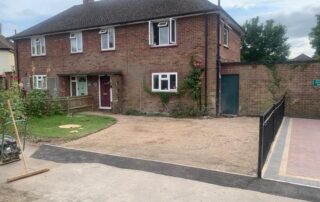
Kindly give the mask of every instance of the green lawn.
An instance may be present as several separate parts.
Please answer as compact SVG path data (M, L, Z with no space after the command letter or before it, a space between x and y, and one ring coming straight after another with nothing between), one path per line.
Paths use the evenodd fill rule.
M94 133L100 130L109 127L117 121L114 118L110 117L93 116L85 115L76 115L72 116L66 115L54 115L56 116L33 118L29 119L28 124L28 134L35 138L44 139L50 139L57 138L67 140L75 139L86 135ZM59 126L68 124L82 125L80 128L66 129L59 128Z

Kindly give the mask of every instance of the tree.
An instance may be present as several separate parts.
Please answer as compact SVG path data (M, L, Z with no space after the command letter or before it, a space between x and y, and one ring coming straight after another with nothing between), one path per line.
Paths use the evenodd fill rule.
M241 49L241 60L244 62L266 62L285 61L289 55L289 51L290 47L287 42L288 38L286 36L286 26L279 24L275 25L275 23L273 20L269 20L264 24L259 22L259 16L246 22L243 26L244 34L242 38Z
M314 57L315 59L319 59L320 61L320 15L315 16L317 17L317 25L314 27L309 35L310 39L310 43L315 50L316 48L316 51Z

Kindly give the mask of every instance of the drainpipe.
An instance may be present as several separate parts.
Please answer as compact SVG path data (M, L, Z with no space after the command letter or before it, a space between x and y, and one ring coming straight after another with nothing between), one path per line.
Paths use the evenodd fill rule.
M17 41L14 41L15 53L15 69L18 81L19 82L20 82L20 78L19 63L19 57L18 46Z
M205 112L207 112L207 108L208 92L208 23L209 25L208 15L205 15L205 73L204 71L205 75L205 104L204 102L205 106Z
M221 100L221 64L220 47L221 29L221 15L219 12L217 15L217 47L216 64L216 116L219 116L220 114L220 110L221 104L220 106ZM219 2L219 6L221 9L220 4L220 0Z

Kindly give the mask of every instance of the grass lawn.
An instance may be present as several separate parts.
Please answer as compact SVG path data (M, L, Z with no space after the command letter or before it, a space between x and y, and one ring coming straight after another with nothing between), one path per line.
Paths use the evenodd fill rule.
M94 133L100 130L109 127L117 121L111 117L107 117L84 115L76 115L72 116L66 115L54 115L56 116L33 118L29 119L28 124L28 132L32 137L42 139L50 139L57 138L66 140L70 140L74 139L90 134ZM60 126L69 124L73 124L82 126L79 128L58 128Z

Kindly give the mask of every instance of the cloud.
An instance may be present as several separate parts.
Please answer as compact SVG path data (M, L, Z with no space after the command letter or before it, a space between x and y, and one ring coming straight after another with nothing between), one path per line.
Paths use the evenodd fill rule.
M274 19L277 23L281 23L287 27L287 35L289 38L288 42L291 46L291 50L290 58L294 57L302 53L312 56L314 51L310 45L310 42L308 36L311 31L311 28L316 25L316 19L315 15L319 14L320 8L320 0L303 0L305 1L297 0L221 0L221 3L224 9L228 11L239 24L243 24L247 20L257 16L259 16L262 22L269 19ZM210 0L214 3L217 3L218 0Z
M288 41L291 46L290 53L290 58L294 58L303 53L311 57L314 55L315 50L311 48L310 42L308 37L301 37L299 38L290 38L289 41Z
M0 23L2 23L2 31L5 36L10 36L14 34L14 30L17 30L19 32L32 26L64 10L65 10L74 5L81 4L83 0L22 0L0 0Z

